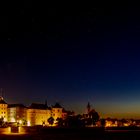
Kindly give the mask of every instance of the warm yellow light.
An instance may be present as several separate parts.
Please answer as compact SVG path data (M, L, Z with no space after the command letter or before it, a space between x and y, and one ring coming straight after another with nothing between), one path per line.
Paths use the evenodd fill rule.
M11 127L8 127L8 133L11 133Z
M128 123L124 123L124 126L129 126L129 124Z
M21 127L18 127L18 133L21 133Z
M19 124L22 124L22 120L19 120Z
M6 120L8 119L4 118L4 122L8 121Z
M1 134L8 134L8 136L11 132L11 127L6 127L8 128L2 128L2 130Z
M27 126L31 126L30 121L27 121Z
M112 126L111 125L111 122L109 122L107 121L105 126L108 127Z
M11 118L11 122L16 122L15 118Z

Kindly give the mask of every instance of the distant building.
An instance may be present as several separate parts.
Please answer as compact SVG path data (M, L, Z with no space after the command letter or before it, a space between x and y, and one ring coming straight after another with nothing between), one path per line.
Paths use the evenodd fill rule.
M8 105L8 122L14 122L22 124L26 124L27 118L27 107L26 107L22 104L12 104Z
M48 120L47 122L48 118L52 117L51 116L51 109L49 108L44 104L42 104L32 103L31 106L30 105L27 111L27 124L28 126L39 125L48 125Z
M62 118L63 120L67 118L67 117L71 117L75 116L75 112L74 111L70 111L66 110L63 108L62 113Z
M64 115L62 111L63 109L59 103L57 103L53 106L52 107L52 116L56 122L57 117L58 118L62 118L62 115Z
M105 121L105 127L117 127L118 125L118 120L116 119L107 118Z
M91 111L91 106L89 102L88 103L86 107L86 112L87 113L83 114L83 118L90 118L90 115L89 115Z
M63 107L62 112L62 119L66 119L68 115L68 111L66 111Z
M86 107L86 112L87 113L83 114L83 118L90 118L90 112L94 109L91 109L91 105L88 101L88 103Z
M88 101L87 108L87 113L88 115L91 110L91 106L89 102Z
M0 118L4 118L4 121L7 121L7 106L8 106L6 102L4 101L3 97L0 97Z

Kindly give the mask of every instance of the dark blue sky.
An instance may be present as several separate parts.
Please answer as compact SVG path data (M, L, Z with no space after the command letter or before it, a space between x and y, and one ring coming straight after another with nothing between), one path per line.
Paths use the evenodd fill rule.
M38 11L30 7L30 5L25 5L22 7L14 10L3 17L3 33L1 34L0 75L0 86L4 89L6 101L9 103L18 103L20 102L28 105L33 102L45 102L46 98L49 104L52 104L58 101L68 109L71 109L84 114L88 100L92 105L102 116L125 117L140 117L139 105L140 107L140 60L139 37L140 27L139 8L129 6L123 7L99 7L79 9L75 8L71 11L68 7L62 9L51 7Z

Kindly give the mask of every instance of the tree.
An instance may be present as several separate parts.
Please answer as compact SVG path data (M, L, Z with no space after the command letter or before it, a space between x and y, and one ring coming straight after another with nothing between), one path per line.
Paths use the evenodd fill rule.
M86 118L85 121L85 125L91 125L92 123L92 119L90 118Z
M56 120L59 127L63 127L64 125L63 126L64 122L62 118L57 118Z
M84 125L84 119L83 121L81 117L83 116L79 115L76 115L78 116L69 116L65 119L64 123L65 121L65 126L68 127L83 127Z
M27 125L27 120L23 119L22 121L22 125Z
M104 127L105 127L105 119L101 119L100 122L101 120L101 126Z
M42 126L45 126L45 121L42 121Z
M54 121L54 119L55 118L51 117L47 120L50 125L53 125Z
M91 110L89 113L89 115L92 120L92 124L95 125L96 122L99 121L99 117L100 118L98 113L94 110Z
M0 126L1 128L4 124L4 118L2 116L0 119Z

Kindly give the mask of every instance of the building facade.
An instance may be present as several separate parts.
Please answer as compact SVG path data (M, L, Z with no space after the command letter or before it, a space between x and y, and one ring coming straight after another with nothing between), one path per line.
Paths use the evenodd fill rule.
M56 126L57 124L58 118L66 119L65 118L67 117L68 113L65 109L60 106L60 104L56 103L54 106L50 107L47 106L47 103L43 104L33 103L28 107L27 107L22 104L7 104L1 96L0 99L0 118L3 118L5 122L8 122L12 124L23 125L31 126L38 125L44 125L48 126L50 125L48 121L49 118L53 117L54 121L53 126Z
M31 107L30 105L27 111L27 124L28 126L39 125L48 125L48 118L52 117L51 116L51 111L45 104L41 104L33 103L32 105L31 103Z
M22 104L12 104L8 105L8 122L17 123L24 125L26 125L27 121L27 107L26 107Z
M8 115L7 112L7 106L8 106L6 102L4 101L3 97L0 97L0 118L3 118L6 123Z
M62 118L63 116L63 109L60 105L60 104L57 103L53 106L52 107L51 111L52 109L52 116L56 122L57 118Z

